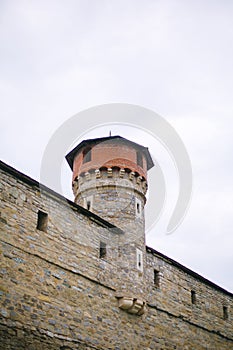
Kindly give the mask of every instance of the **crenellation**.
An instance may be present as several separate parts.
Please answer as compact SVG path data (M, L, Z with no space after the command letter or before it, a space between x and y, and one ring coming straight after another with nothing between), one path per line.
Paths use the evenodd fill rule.
M112 168L108 168L107 171L107 177L110 178L113 176L113 172Z
M95 173L97 179L101 177L101 173L99 169L97 169L96 168Z
M108 186L127 187L131 186L128 181L130 181L133 183L134 189L140 193L146 194L148 186L147 185L147 181L141 176L132 171L127 173L124 169L116 169L110 168L106 169L102 168L103 169L97 169L92 173L88 172L82 173L74 179L72 183L72 187L74 195L77 195L77 192L82 191L80 188L81 185L85 186L89 188L91 184L86 184L86 180L94 182L92 186L97 188L101 186ZM117 182L117 179L124 179L125 181ZM109 182L110 177L113 181ZM144 200L145 202L145 197Z
M87 181L91 179L91 176L90 172L85 172L85 181Z

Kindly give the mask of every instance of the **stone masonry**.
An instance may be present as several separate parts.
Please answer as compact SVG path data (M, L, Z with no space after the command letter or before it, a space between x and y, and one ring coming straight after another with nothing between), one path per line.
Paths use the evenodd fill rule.
M171 349L189 350L194 349L225 350L233 349L233 339L232 294L166 256L151 248L145 246L143 233L144 217L139 218L142 222L133 240L130 226L118 225L109 216L105 217L68 200L4 163L0 163L1 180L0 185L1 205L0 224L1 240L0 294L1 298L0 311L0 349L4 350L39 349L43 350L94 349L134 350ZM136 192L131 191L129 195L141 200L145 194L137 181L139 176L146 178L146 168L131 180L127 178L134 169L120 177L121 167L115 169L111 163L113 170L111 181L114 176L138 187ZM98 179L108 179L108 168L97 167L103 172ZM90 172L90 177L87 181L96 181L96 172ZM134 215L137 208L133 203ZM143 167L147 163L144 158ZM85 191L91 191L86 186Z

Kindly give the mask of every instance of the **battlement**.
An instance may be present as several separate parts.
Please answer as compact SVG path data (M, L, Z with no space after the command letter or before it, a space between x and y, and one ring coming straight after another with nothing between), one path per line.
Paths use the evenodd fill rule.
M91 169L87 172L83 172L78 176L76 176L72 183L72 187L75 198L78 193L84 191L88 189L94 189L94 188L98 191L98 187L108 187L127 188L131 188L139 193L144 196L144 202L146 202L146 195L148 187L147 181L144 177L128 168L111 167L109 168L103 167L99 169Z

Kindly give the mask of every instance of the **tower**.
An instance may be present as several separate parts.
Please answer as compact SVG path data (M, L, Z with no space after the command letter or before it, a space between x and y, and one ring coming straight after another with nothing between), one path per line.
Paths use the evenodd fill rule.
M75 197L74 201L78 204L107 220L124 230L132 230L140 228L142 234L144 231L144 207L146 202L147 182L147 172L154 164L147 148L119 136L111 136L107 137L88 140L83 141L68 154L66 158L73 172L72 184L73 192Z
M142 283L143 275L143 267L145 264L145 228L144 207L146 203L147 181L147 171L155 165L147 148L119 136L110 136L108 137L84 140L65 157L73 172L72 185L75 202L121 229L124 233L119 239L117 244L118 254L117 266L120 271L122 282L124 275L131 285L134 280L134 286Z

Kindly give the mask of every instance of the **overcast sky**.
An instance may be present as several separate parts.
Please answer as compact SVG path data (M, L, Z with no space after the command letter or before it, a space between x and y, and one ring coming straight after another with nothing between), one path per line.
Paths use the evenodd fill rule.
M116 125L111 128L113 134L120 134L149 147L153 157L157 159L163 169L167 185L167 202L162 216L157 225L147 235L147 244L178 261L228 290L233 290L232 270L233 266L233 208L233 164L233 95L233 1L229 1L133 0L77 0L71 1L49 0L0 0L0 41L1 155L3 161L34 178L39 180L41 161L46 147L54 132L73 115L92 106L115 102L140 105L156 112L170 123L184 142L192 164L193 172L193 194L191 203L184 221L172 235L166 235L166 229L178 191L177 173L173 164L163 147L141 131ZM82 138L108 136L109 127L88 131ZM68 166L64 165L63 173L69 187L71 176ZM63 179L64 195L70 196Z

